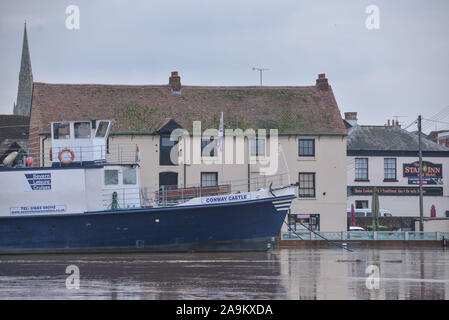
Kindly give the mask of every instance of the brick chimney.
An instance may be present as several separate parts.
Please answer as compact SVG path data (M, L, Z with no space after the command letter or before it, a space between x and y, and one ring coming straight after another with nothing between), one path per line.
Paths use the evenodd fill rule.
M345 112L344 115L345 115L345 119L352 127L357 126L357 112Z
M181 89L181 81L177 71L173 71L172 73L171 71L171 75L169 79L169 85L172 91L173 92L180 93Z
M319 73L318 78L316 81L316 85L319 89L324 91L328 91L329 88L328 79L327 79L325 74L320 74Z

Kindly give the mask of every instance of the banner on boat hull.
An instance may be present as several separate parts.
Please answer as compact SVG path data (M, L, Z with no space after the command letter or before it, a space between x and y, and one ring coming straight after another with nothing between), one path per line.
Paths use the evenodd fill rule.
M67 211L66 206L64 205L38 205L36 206L28 206L14 207L10 208L10 213L11 215L20 214L37 214L58 213L63 213Z

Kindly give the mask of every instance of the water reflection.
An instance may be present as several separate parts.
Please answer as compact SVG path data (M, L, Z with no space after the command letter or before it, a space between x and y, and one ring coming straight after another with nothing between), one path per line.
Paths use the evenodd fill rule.
M54 255L0 256L0 299L449 299L449 251L439 250L382 250L360 249L350 252L340 249L321 249L317 250L286 250L258 253L196 253L172 254L82 255ZM66 290L66 267L73 264L80 268L80 290ZM373 264L379 267L380 276L379 289L368 290L366 286L366 267Z

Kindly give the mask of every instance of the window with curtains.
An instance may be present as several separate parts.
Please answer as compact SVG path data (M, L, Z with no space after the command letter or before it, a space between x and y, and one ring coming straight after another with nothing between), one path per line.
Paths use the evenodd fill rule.
M367 181L368 179L368 158L356 158L355 161L355 180L358 181Z
M299 173L299 197L302 198L314 198L315 196L315 173Z
M396 181L397 177L396 176L396 158L385 158L384 161L384 180Z

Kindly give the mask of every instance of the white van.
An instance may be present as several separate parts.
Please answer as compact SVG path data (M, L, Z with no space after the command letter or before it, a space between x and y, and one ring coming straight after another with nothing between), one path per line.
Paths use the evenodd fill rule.
M358 217L372 217L372 213L370 208L366 208L364 209L355 209L355 216ZM380 216L383 217L391 217L392 215L390 211L389 210L381 209L379 211ZM347 209L347 214L349 218L351 215L351 209Z

